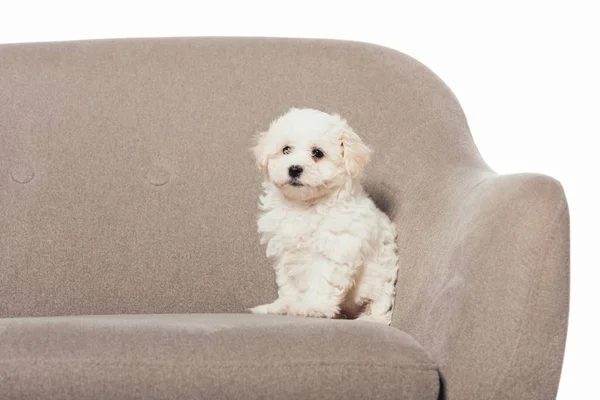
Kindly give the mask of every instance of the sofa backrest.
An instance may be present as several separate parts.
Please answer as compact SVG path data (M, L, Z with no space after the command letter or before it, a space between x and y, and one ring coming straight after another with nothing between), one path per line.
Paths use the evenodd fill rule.
M270 121L291 107L311 107L342 114L376 151L364 185L406 233L419 227L403 225L403 215L431 215L418 204L467 167L482 163L473 145L460 107L447 87L424 66L403 54L381 47L351 42L282 39L190 38L87 41L0 46L0 317L80 314L238 312L276 297L274 273L256 234L257 205L261 178L249 151L252 135L267 128ZM401 249L404 259L411 253Z

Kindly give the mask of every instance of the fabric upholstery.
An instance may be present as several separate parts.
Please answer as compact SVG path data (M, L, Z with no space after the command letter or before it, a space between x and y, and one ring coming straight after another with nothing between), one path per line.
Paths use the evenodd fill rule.
M343 115L375 151L364 182L377 204L399 224L400 268L393 325L416 338L438 363L448 399L553 398L557 390L567 325L569 278L569 233L567 204L560 184L547 176L532 174L499 176L485 164L473 143L465 117L454 95L434 73L412 58L389 49L360 43L319 40L248 38L176 38L0 45L0 317L49 316L80 314L123 314L239 312L276 298L274 273L257 241L256 221L260 176L249 153L250 135L265 129L269 121L292 106L316 108Z
M0 379L3 399L197 399L201 398L212 399L331 399L437 399L439 379L435 364L415 340L395 328L373 323L310 318L243 315L189 315L161 315L17 318L0 320Z

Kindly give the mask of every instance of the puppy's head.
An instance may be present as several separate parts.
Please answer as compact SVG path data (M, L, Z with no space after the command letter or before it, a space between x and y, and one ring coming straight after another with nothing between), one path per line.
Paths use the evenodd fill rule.
M268 131L258 134L256 138L257 143L253 150L259 168L266 176L288 198L300 201L311 201L345 185L347 181L358 177L369 159L370 150L340 116L327 114L316 109L292 109L271 123Z

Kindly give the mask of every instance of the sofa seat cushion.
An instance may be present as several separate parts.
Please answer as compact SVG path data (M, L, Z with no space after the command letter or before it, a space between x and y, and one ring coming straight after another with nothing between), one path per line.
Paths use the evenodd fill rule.
M421 346L413 338L397 329L379 324L366 322L241 314L171 314L18 318L0 319L0 391L3 399L191 399L310 398L437 399L439 377L435 366Z

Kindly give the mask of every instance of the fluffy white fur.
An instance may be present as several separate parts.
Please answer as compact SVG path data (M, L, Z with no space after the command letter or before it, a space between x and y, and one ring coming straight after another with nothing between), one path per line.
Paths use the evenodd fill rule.
M259 168L264 174L263 193L260 198L261 216L257 222L262 244L267 244L266 255L275 259L276 280L278 287L278 299L271 303L254 307L249 311L259 314L280 314L300 316L334 318L356 318L390 324L398 265L396 243L396 227L383 212L379 210L364 191L359 181L364 165L368 162L371 151L341 117L310 109L292 109L271 123L269 130L257 136L257 143L253 150ZM301 174L294 178L290 172L291 165L302 168Z

